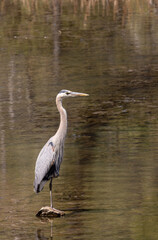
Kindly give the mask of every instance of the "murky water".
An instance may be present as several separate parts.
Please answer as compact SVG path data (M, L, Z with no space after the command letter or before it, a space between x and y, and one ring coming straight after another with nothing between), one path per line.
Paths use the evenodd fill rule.
M83 1L46 1L19 1L1 1L0 6L0 134L0 239L74 239L149 239L156 240L158 236L158 90L158 27L157 1L138 0L124 1ZM60 172L60 177L53 182L53 199L55 207L66 212L66 216L61 218L50 221L42 220L35 217L36 212L43 206L49 205L49 192L47 183L42 192L37 195L33 192L34 166L38 153L48 138L54 134L59 124L59 116L55 104L55 95L62 89L67 89L90 93L89 98L66 99L64 105L68 113L68 133L65 145L64 159Z

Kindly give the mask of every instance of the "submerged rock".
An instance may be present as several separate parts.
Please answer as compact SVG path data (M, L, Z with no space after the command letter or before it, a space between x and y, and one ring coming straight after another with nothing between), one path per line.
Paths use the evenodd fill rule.
M60 217L65 215L66 214L62 211L58 210L57 209L46 206L47 207L43 207L37 212L36 216L39 217Z

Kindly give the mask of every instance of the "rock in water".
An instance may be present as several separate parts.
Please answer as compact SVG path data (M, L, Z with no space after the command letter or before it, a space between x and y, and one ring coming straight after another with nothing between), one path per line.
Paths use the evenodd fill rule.
M66 214L62 211L58 210L57 209L46 206L47 207L42 207L38 212L36 215L38 217L60 217L65 215Z

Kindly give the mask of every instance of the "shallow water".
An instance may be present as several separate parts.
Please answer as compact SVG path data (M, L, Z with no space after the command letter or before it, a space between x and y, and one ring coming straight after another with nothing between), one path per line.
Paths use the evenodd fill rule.
M10 1L1 1L0 6L1 11L0 38L0 182L0 239L68 239L158 239L157 225L158 221L158 130L158 85L157 81L158 73L158 37L157 26L158 18L156 1L97 1L73 1L67 0L62 2L40 1L34 5L32 1ZM89 98L68 99L63 102L68 114L68 132L65 144L64 160L60 170L60 178L53 180L53 199L55 207L65 211L67 216L50 221L36 218L35 214L43 206L49 205L49 192L47 183L41 193L37 195L33 192L34 166L38 153L49 137L53 135L58 127L59 117L55 104L55 96L62 89L67 89L89 93Z

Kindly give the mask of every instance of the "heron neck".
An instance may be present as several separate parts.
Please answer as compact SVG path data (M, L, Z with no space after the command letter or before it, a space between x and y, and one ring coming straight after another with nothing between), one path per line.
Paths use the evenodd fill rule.
M62 100L57 98L56 101L57 108L60 114L60 124L58 129L56 135L60 136L60 138L64 139L66 135L67 129L67 115L66 111L63 107L62 104Z

